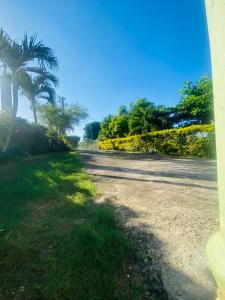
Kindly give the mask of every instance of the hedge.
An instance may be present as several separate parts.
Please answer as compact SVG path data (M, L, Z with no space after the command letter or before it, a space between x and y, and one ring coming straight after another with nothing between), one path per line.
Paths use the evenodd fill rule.
M152 132L145 134L113 139L103 140L98 142L99 149L104 150L108 150L131 151L135 152L139 151L144 152L156 152L162 154L170 154L185 155L202 157L207 158L215 158L215 141L214 124L208 124L206 125L193 125L186 127Z
M42 154L50 152L60 152L69 151L70 149L68 142L64 138L60 138L57 134L50 136L49 137L47 128L40 125L36 125L28 122L24 119L20 118L16 118L13 132L11 140L7 152L3 151L9 132L10 124L10 118L0 115L0 160L4 160L4 157L13 156L20 156L31 155Z

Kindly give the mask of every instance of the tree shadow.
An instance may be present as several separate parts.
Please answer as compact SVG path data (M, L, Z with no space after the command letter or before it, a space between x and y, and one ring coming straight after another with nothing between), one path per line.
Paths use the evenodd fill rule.
M173 185L178 186L196 188L200 188L210 190L217 191L217 189L216 187L212 187L196 184L192 184L180 182L174 182L163 180L153 180L155 179L148 180L139 178L118 176L111 175L107 175L98 174L94 175L97 177L101 177L104 179L112 179L132 181L136 181L148 183L165 184Z
M168 299L163 280L163 271L164 259L162 255L162 250L166 245L153 234L150 227L144 224L128 226L129 221L137 217L137 213L126 206L117 207L111 198L101 203L92 200L95 196L90 186L87 175L81 173L82 165L79 159L75 159L69 154L62 155L54 155L46 158L40 157L40 164L32 162L25 167L22 163L13 176L13 168L0 185L2 193L0 197L1 207L0 217L6 229L1 233L0 262L1 269L0 276L0 294L3 299L118 299ZM180 285L189 285L194 288L189 290L188 298L180 299L201 299L200 293L203 288L185 275L168 265L168 272L175 272L179 278L183 278ZM208 299L212 299L210 292ZM144 286L144 295L141 291ZM74 177L70 177L73 172ZM123 224L119 224L121 219Z
M82 165L79 160L66 154L62 156L58 155L45 158L40 158L40 162L25 162L16 170L20 173L13 175L13 168L3 181L1 188L7 185L0 199L1 204L0 221L4 226L4 230L0 232L1 245L0 250L0 298L7 299L104 299L148 299L144 296L140 278L127 278L128 268L135 263L136 253L135 247L126 236L123 228L115 213L115 207L111 202L99 203L94 201L94 193L87 175L82 172Z
M138 217L138 213L123 205L117 206L117 211L124 223L126 229L126 233L132 241L134 241L136 249L136 263L134 272L136 272L142 277L143 283L147 290L148 299L171 299L194 300L196 299L201 300L210 300L215 298L216 294L216 284L213 291L202 285L196 282L186 274L176 268L165 261L163 254L163 250L167 245L153 233L149 224L142 223L137 225L137 223L131 221ZM110 197L105 201L111 204L112 202ZM210 279L215 282L212 276L208 271Z
M195 167L191 167L191 169L187 169L183 170L183 166L179 165L174 171L155 171L147 170L132 168L124 167L120 167L108 165L101 165L97 164L94 157L90 154L86 155L87 154L81 154L81 155L85 162L88 169L100 170L114 172L118 172L122 173L142 175L162 177L167 177L183 179L201 180L217 182L216 175L216 171L217 170L208 168L206 171L205 167L208 165L206 164L203 170L201 166L197 165Z
M183 164L186 164L195 167L197 163L198 165L199 166L205 166L216 167L216 160L211 160L200 158L187 157L183 157L178 155L163 155L147 153L142 153L138 152L134 153L132 152L110 151L111 150L103 151L104 150L93 151L79 150L78 152L83 155L89 157L87 156L92 156L96 155L105 157L109 157L127 160L138 160L140 159L146 161L152 161L161 160L166 162L175 163L173 164L179 163L182 161Z

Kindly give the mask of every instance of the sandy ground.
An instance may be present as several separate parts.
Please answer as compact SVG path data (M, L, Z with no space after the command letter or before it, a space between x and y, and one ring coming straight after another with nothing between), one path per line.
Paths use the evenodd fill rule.
M154 251L154 258L160 265L163 283L170 299L176 299L211 300L215 298L215 284L207 266L205 251L207 240L218 228L218 209L216 177L216 162L212 161L163 157L140 154L114 153L115 152L81 152L81 156L85 161L88 173L94 175L94 179L101 194L99 201L111 200L117 206L121 207L122 216L126 219L128 225L144 228L147 234L157 242Z

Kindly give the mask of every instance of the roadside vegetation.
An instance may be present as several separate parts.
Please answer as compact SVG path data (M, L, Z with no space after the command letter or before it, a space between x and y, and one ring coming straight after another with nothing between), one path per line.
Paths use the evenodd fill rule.
M164 154L189 155L210 158L215 158L215 141L213 121L213 101L212 82L209 77L204 76L195 83L190 81L185 82L184 86L180 91L181 96L177 105L172 106L156 105L145 98L139 98L134 103L130 103L129 107L123 105L119 107L116 115L108 115L100 122L94 122L86 124L84 128L84 143L91 144L91 141L98 141L99 148L103 150L136 151Z
M205 76L195 83L190 81L186 82L180 92L181 97L177 105L173 106L156 105L146 98L141 98L130 104L129 108L124 105L118 108L117 114L113 116L109 115L104 118L101 123L98 138L101 140L116 138L120 138L130 136L144 134L155 131L180 127L185 127L191 125L209 124L213 122L213 101L212 82L210 78Z
M215 158L215 138L214 127L213 123L208 125L192 125L187 127L157 131L151 132L146 134L138 135L131 136L123 138L109 139L97 142L101 150L112 150L127 151L136 152L141 151L141 152L165 154L185 156L193 156L205 158Z
M0 123L0 160L13 156L23 156L39 154L51 152L57 152L73 150L77 146L78 142L77 137L73 136L67 139L67 135L68 131L72 131L73 127L77 125L88 116L87 110L78 104L74 104L68 105L64 97L57 96L55 88L59 85L59 80L56 75L58 67L58 60L53 50L41 41L40 42L35 34L29 37L26 33L23 38L14 40L1 28L0 31L0 78L1 100ZM27 99L27 104L33 112L33 124L24 119L18 118L17 113L21 95Z
M62 154L51 154L23 159L0 166L0 203L1 207L0 214L0 238L1 242L0 253L0 299L122 299L142 299L142 288L127 278L127 267L133 264L134 249L131 243L126 237L120 224L116 217L114 208L109 204L99 204L94 202L96 191L94 186L90 179L83 170L81 162L77 154L66 153Z
M213 102L212 81L208 76L204 76L197 81L198 82L187 81L179 92L181 96L177 105L171 106L157 105L145 98L139 98L134 102L130 103L128 107L125 105L121 105L118 109L116 115L108 115L100 122L92 122L87 124L84 128L84 139L101 140L120 138L136 135L148 134L148 133L161 130L186 127L192 125L212 124L214 119L213 114Z

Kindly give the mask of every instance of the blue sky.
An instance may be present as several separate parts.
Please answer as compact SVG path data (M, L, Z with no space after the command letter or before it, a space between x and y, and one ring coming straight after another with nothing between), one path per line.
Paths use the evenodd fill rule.
M59 60L60 69L58 73L60 84L57 93L66 97L69 103L77 102L89 109L89 121L100 120L106 115L115 113L119 105L129 103L139 97L146 97L157 104L171 105L177 102L179 98L178 92L185 80L196 80L202 75L210 72L210 63L209 48L203 0L89 0L40 0L36 1L28 0L0 0L0 25L14 38L22 38L24 31L29 34L37 33L38 37L54 49ZM32 116L27 99L20 99L19 108L19 115L32 120ZM82 125L74 131L77 135L82 135Z

